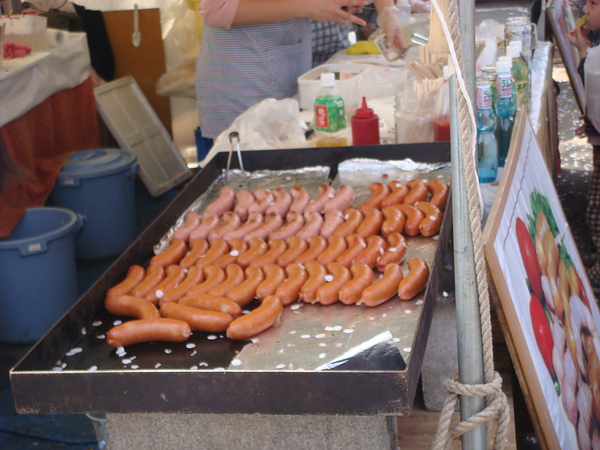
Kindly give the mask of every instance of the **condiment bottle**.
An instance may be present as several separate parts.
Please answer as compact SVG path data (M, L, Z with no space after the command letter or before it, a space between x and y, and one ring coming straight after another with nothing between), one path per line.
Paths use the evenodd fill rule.
M362 106L356 110L355 115L351 118L351 122L353 145L373 145L380 144L379 123L378 115L374 114L373 109L367 107L366 99L363 95L362 100Z
M448 66L444 66L443 71L443 83L438 92L434 112L433 131L434 129L434 141L439 142L450 141L450 120L449 97L449 73Z
M493 108L491 82L487 77L481 76L477 83L476 92L476 101L477 111L476 115L477 131L478 167L478 177L480 183L490 183L496 181L498 168L498 144L494 133L496 118Z
M327 72L322 74L320 78L322 87L320 92L315 101L315 124L316 146L323 147L344 146L348 145L348 131L346 127L345 107L343 99L335 88L335 73Z
M494 104L494 108L497 118L497 123L495 133L498 145L498 150L499 166L503 167L507 157L511 139L515 117L516 109L516 100L517 96L516 87L511 72L512 60L507 57L500 57L496 65L497 69L496 94L496 98Z

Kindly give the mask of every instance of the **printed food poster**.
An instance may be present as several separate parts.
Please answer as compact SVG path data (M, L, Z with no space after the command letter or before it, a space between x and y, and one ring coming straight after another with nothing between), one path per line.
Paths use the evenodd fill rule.
M556 192L528 120L521 120L522 140L506 169L513 176L502 191L504 207L498 208L488 221L495 221L496 234L490 233L486 249L507 320L539 420L550 448L573 449L600 449L600 314Z

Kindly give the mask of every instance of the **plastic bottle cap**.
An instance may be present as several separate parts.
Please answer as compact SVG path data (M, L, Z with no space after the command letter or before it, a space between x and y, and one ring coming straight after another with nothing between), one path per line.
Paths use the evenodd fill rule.
M334 87L335 85L335 74L331 72L326 72L321 74L320 78L322 87Z
M360 108L356 109L355 116L356 117L361 119L365 119L373 117L374 115L373 109L367 107L366 99L363 95L362 100L362 104Z
M497 62L496 66L498 74L499 73L506 72L510 72L511 67L512 65L512 61L511 63L510 59L505 59L504 57L500 57Z
M517 41L511 41L508 46L506 52L507 56L512 57L510 58L515 58L519 57L522 51L522 41L521 41L515 40Z

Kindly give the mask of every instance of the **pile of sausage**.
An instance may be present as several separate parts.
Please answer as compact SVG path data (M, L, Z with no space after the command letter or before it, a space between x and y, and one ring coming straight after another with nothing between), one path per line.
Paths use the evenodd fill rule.
M437 179L427 182L414 179L405 184L395 181L386 184L375 182L370 185L371 197L356 209L352 207L355 197L353 187L345 185L336 190L329 185L320 186L318 196L314 201L304 187L296 186L287 191L282 189L258 189L253 192L222 187L216 200L208 205L201 216L191 210L185 214L183 223L174 233L167 247L151 259L146 269L137 265L131 266L124 280L107 290L105 306L112 314L136 318L111 329L107 335L107 344L116 347L151 341L183 342L190 336L192 331L223 332L231 339L247 339L274 325L286 306L297 300L328 305L339 301L345 304L363 304L370 307L378 306L396 295L403 300L411 299L427 285L429 266L421 258L412 258L407 263L409 271L405 277L400 264L406 256L407 245L405 236L433 236L439 231L449 192L447 183ZM261 305L244 315L241 309L256 298Z

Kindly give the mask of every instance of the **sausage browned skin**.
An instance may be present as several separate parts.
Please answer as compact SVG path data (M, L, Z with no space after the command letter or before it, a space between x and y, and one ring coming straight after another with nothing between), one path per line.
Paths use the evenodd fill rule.
M411 236L416 236L420 234L419 226L425 215L419 209L414 206L402 204L394 205L397 208L405 215L404 234Z
M228 252L230 248L228 243L223 239L218 238L211 241L208 249L203 256L198 259L194 264L203 270L210 265L215 264L213 263Z
M316 261L325 266L329 263L335 261L347 248L347 243L345 237L338 235L334 234L327 239L327 247L318 257Z
M231 264L225 267L225 279L220 283L215 286L208 291L208 294L216 296L224 297L228 291L240 284L245 278L243 269L239 265L235 264Z
M406 183L409 190L408 194L403 199L402 203L408 205L415 206L417 202L426 200L429 194L427 186L424 182L418 179L412 179Z
M318 197L307 205L303 212L312 212L321 213L323 212L323 208L326 202L335 196L335 189L331 185L327 184L322 184L318 189Z
M338 190L333 198L329 200L324 204L323 209L324 212L333 209L344 211L352 206L355 196L354 189L349 185L342 185Z
M443 181L439 179L432 179L427 183L427 187L429 191L432 195L429 202L440 209L440 210L444 210L446 206L450 191L448 184Z
M328 282L317 289L316 294L316 301L323 305L330 305L338 301L339 297L339 291L345 284L351 280L351 274L348 268L336 262L327 264L327 271L331 278L332 279L326 278Z
M367 241L366 246L355 258L355 262L360 262L365 264L372 269L375 268L378 261L383 255L387 248L387 244L385 240L380 235L374 235L369 237Z
M257 287L261 284L264 279L264 272L259 268L250 266L245 269L245 278L243 282L227 292L226 297L227 298L233 301L242 307L251 302L255 297Z
M347 249L343 252L336 258L336 262L348 268L354 263L357 256L366 246L365 240L360 236L356 234L352 234L346 237Z
M410 300L425 288L429 277L429 268L426 262L420 258L411 258L408 262L408 266L409 272L406 277L399 282L398 293L399 298L403 300Z
M187 254L180 260L179 265L186 269L194 265L200 257L202 257L209 248L209 244L207 240L202 238L196 238L189 241L189 250Z
M208 212L213 213L218 216L222 215L233 208L235 200L235 192L231 187L227 186L222 186L218 192L218 198L208 205L206 207L203 214Z
M359 208L362 212L370 208L374 208L379 209L383 200L387 197L390 192L390 188L386 185L382 183L378 182L374 182L370 184L369 189L371 196L368 200L363 203Z
M359 301L363 290L372 284L375 276L374 271L364 263L356 262L350 268L352 279L341 287L339 293L339 300L346 305L354 304Z
M420 222L419 227L420 232L423 236L428 237L433 236L439 232L441 228L443 218L443 214L441 210L433 204L426 202L417 202L417 207L420 211L424 213L424 219Z
M286 280L277 287L275 294L281 301L283 305L288 305L297 300L299 296L300 289L305 282L308 276L304 267L297 263L292 263L285 268L286 276Z
M277 322L283 311L283 307L281 301L275 296L267 296L257 308L245 315L233 321L227 329L227 337L236 340L247 339L258 334L263 331L273 326Z
M285 270L276 264L265 264L262 268L264 275L264 280L257 286L255 296L257 300L262 300L270 295L274 295L278 286L285 281Z
M195 211L189 210L184 215L183 221L182 225L173 232L173 237L181 239L187 242L189 239L190 234L200 223L200 217Z
M209 265L203 269L204 273L204 281L187 292L186 296L191 296L199 294L203 294L207 293L216 286L224 281L226 277L225 271L222 269L214 265Z
M344 213L344 222L332 233L336 235L347 236L356 232L357 229L360 225L364 219L364 214L359 210L355 208L347 208Z
M229 247L229 251L223 254L215 260L212 264L224 270L228 265L236 263L239 256L245 252L248 248L248 244L244 240L240 239L232 239L228 241Z
M390 234L395 233L402 233L406 219L403 213L397 208L393 206L388 206L382 209L383 218L383 222L381 226L381 234L387 238Z
M398 289L398 285L404 276L401 267L397 264L390 264L385 267L382 277L376 281L370 286L364 289L361 295L361 300L366 306L373 307L380 305L393 297L396 293Z
M165 275L165 269L161 266L149 266L146 270L144 277L141 282L136 285L128 294L137 297L144 297L147 293L149 291L157 285L164 279Z
M182 342L188 339L191 334L191 330L188 324L181 320L161 318L155 318L151 319L141 319L128 321L116 326L109 330L106 336L106 341L108 345L115 348L124 347L138 343L159 341L172 342Z
M317 301L316 294L318 289L322 286L327 283L327 270L325 266L313 260L306 262L305 267L307 274L307 278L300 290L298 296L300 300L309 303L314 303Z
M284 240L278 239L270 239L267 244L269 248L267 252L250 261L250 266L261 268L268 264L274 264L279 258L287 249L287 246Z
M201 283L204 279L204 273L198 266L193 266L188 269L185 278L175 287L169 290L166 290L158 302L160 305L171 302L175 302L184 296L193 288Z
M361 236L366 239L372 236L379 234L383 221L383 215L380 209L373 208L368 208L363 210L364 218L356 230L355 233Z
M295 261L296 263L303 264L310 260L316 260L321 253L326 249L327 245L327 241L323 237L319 236L313 236L306 240L308 247L305 252L304 252L297 257Z
M152 257L149 262L149 265L159 265L165 267L171 265L176 264L183 258L187 251L187 247L186 242L181 239L177 238L172 238L169 243L167 247L160 253Z
M291 236L286 239L287 250L279 257L277 261L277 265L283 268L292 263L302 254L307 250L308 244L305 240L301 239L297 236Z
M166 277L153 288L147 292L144 298L149 301L155 304L158 304L163 295L168 291L174 288L185 278L186 274L185 270L180 266L175 264L168 266L165 270Z
M404 197L409 193L409 188L404 184L397 180L393 180L387 185L390 189L389 193L382 201L380 207L382 209L395 204L400 203L404 200Z
M179 320L183 321L189 325L191 330L203 332L213 332L213 333L226 331L234 318L228 314L221 312L199 309L191 306L174 303L166 303L160 307L160 315L165 318Z
M406 239L401 233L393 233L387 237L387 250L379 259L377 263L377 269L381 272L383 272L385 267L389 264L400 264L406 255L407 247Z
M226 297L219 297L208 294L195 294L197 295L187 296L180 299L178 303L184 305L191 306L199 309L222 312L232 316L233 317L238 317L242 315L242 311L241 306Z
M242 239L250 232L262 225L264 221L264 217L262 213L254 212L248 215L247 221L235 230L230 231L226 233L223 237L226 241L233 239Z
M155 305L145 299L128 295L118 295L116 296L108 296L105 300L105 308L112 314L120 316L133 317L139 319L158 318L160 315Z

